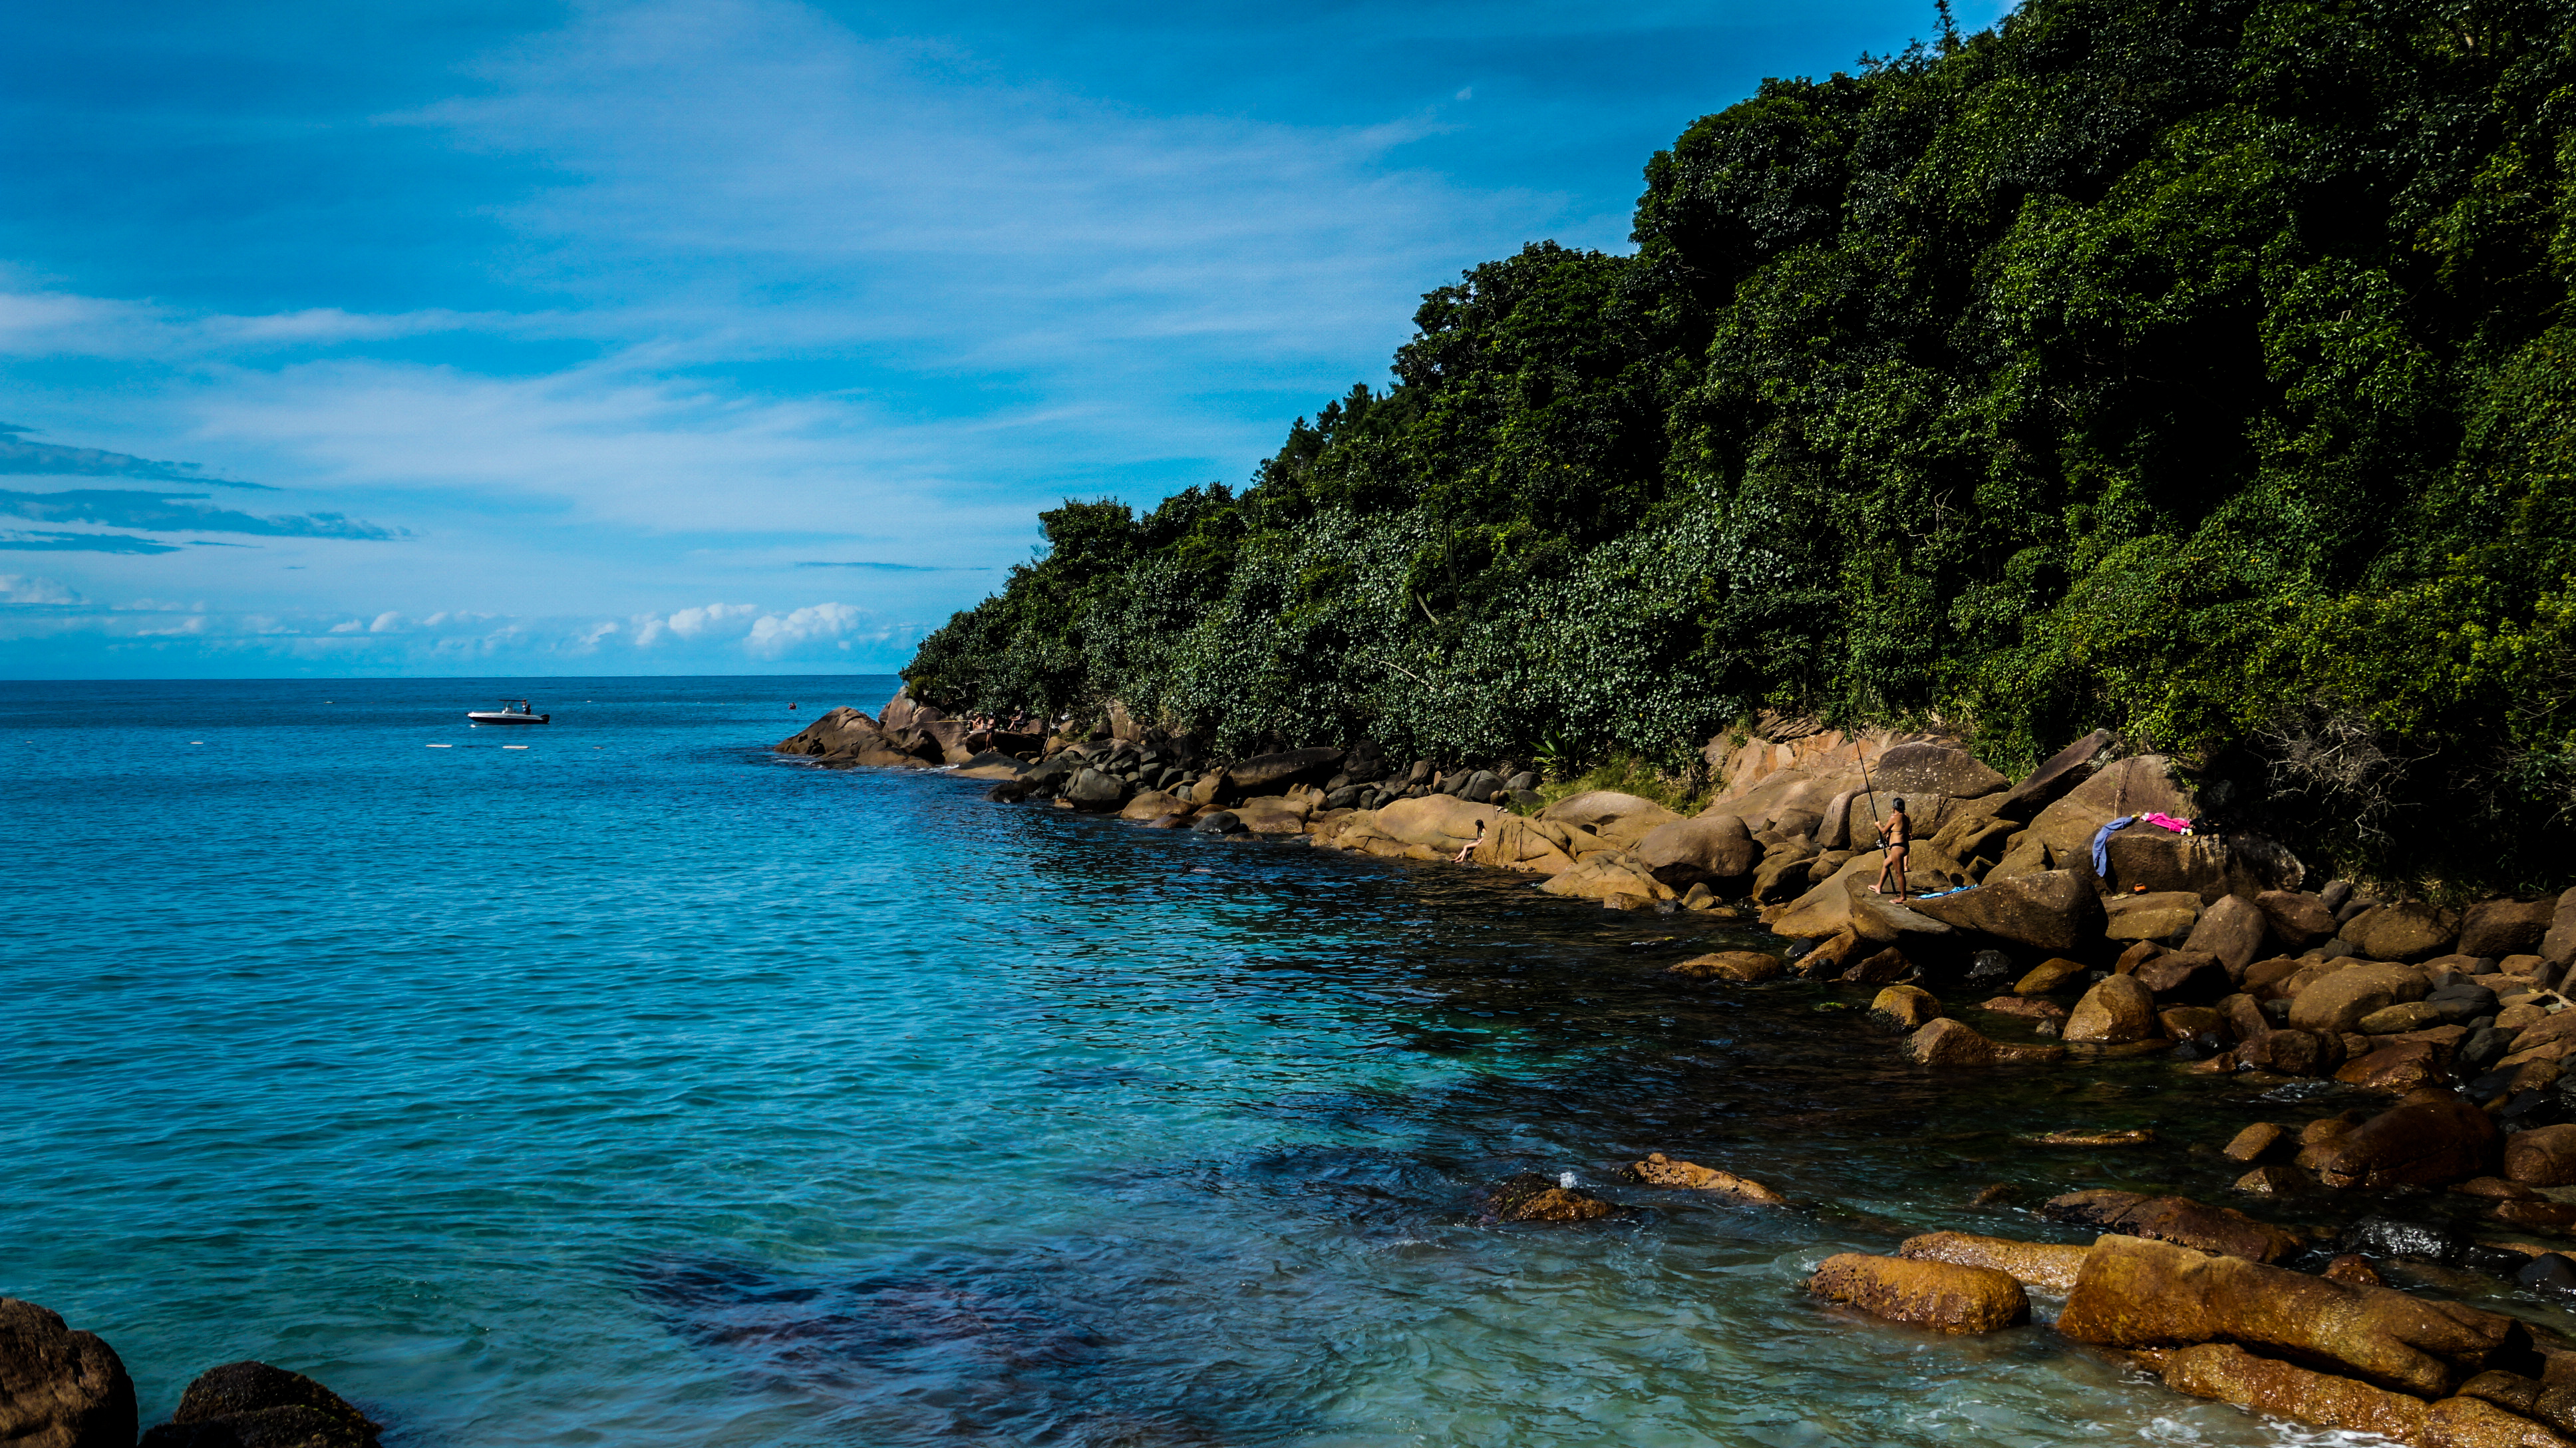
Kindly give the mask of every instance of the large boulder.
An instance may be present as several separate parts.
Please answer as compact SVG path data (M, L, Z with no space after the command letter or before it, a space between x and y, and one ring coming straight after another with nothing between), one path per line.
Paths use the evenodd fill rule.
M2039 812L2088 779L2116 746L2116 736L2108 730L2096 730L2042 762L2030 775L2014 785L1994 809L1997 817L2026 824Z
M2185 950L2210 954L2235 973L2241 973L2259 954L2270 929L2269 917L2259 905L2244 896L2227 894L2210 903L2185 943Z
M2230 995L2234 986L2224 963L2204 952L2185 950L2168 952L2140 965L2129 977L2145 987L2161 1005L2209 1006Z
M1678 899L1678 893L1663 883L1632 856L1621 852L1594 853L1548 879L1539 889L1552 895L1608 901L1614 896L1627 896L1649 902Z
M2104 935L2109 939L2127 941L2168 941L2183 938L2199 923L2203 903L2197 892L2187 890L2116 894L2104 901L2105 921Z
M2229 1403L2249 1412L2325 1428L2379 1435L2403 1443L2420 1442L2428 1407L2419 1397L2390 1391L2344 1376L2317 1372L2273 1358L2256 1356L2231 1343L2209 1342L2165 1353L2159 1366L2166 1386L2176 1391Z
M2229 850L2221 839L2204 835L2179 835L2157 827L2134 824L2110 836L2105 851L2110 867L2109 883L2126 892L2142 885L2149 893L2188 892L2206 903L2229 893Z
M1663 825L1678 822L1682 817L1654 801L1616 791L1591 791L1556 802L1539 813L1539 819L1568 823L1588 829L1623 848L1634 849L1648 833Z
M2346 1283L2141 1238L2104 1235L2089 1253L2057 1324L2059 1332L2079 1342L2122 1348L2180 1347L2210 1342L2230 1343L2328 1367L2378 1386L2434 1398L2488 1366L2526 1361L2531 1352L2528 1332L2511 1319L2454 1304L2422 1300L2394 1290Z
M1808 1282L1809 1291L1881 1318L1961 1334L1998 1331L2028 1321L2029 1303L2020 1283L2002 1271L1935 1260L1914 1260L1846 1253L1827 1258Z
M1282 796L1260 796L1241 801L1232 810L1246 832L1268 835L1283 835L1304 833L1311 811L1311 801L1305 798Z
M1908 743L1887 749L1869 770L1871 786L1883 796L1923 796L1914 803L1917 819L1930 819L1935 798L1974 799L2006 790L2012 782L1965 751L1933 743Z
M2343 923L2340 934L2365 958L2384 961L2416 961L2446 952L2457 934L2457 919L2450 911L2416 902L2371 908Z
M2520 902L2500 899L2482 902L2470 907L2461 918L2457 946L2458 954L2496 959L2508 956L2536 952L2554 922L2556 901Z
M1956 894L1906 902L1912 910L1964 930L2037 951L2060 953L2073 951L2099 937L2103 923L2102 905L2085 881L2072 871L2046 871L1982 885Z
M1960 1022L1946 1017L1930 1021L1906 1039L1903 1050L1908 1059L1918 1064L1955 1067L2049 1062L2064 1057L2066 1048L2059 1046L2020 1046L1995 1042Z
M2560 894L2556 902L2550 928L2544 937L2538 953L2550 964L2563 964L2576 958L2576 887Z
M2277 890L2262 892L2255 897L2255 904L2264 911L2273 933L2294 950L2301 950L2333 936L2337 927L2332 913L2325 908L2321 898L2311 893Z
M1130 796L1132 785L1117 776L1094 768L1084 767L1074 773L1062 790L1061 797L1079 810L1098 813L1114 813L1122 808Z
M1374 811L1373 829L1405 844L1428 846L1443 853L1452 853L1476 839L1480 821L1490 830L1505 818L1505 812L1496 806L1472 804L1449 795L1432 794L1420 798L1395 801Z
M2025 1284L2061 1293L2071 1290L2091 1249L2088 1245L2034 1243L1945 1231L1910 1237L1900 1246L1898 1256L1909 1259L1943 1261L2001 1271Z
M10 1297L0 1297L0 1443L13 1448L133 1448L138 1420L135 1392L120 1359L108 1344L91 1332L71 1330L59 1315L39 1305Z
M1332 778L1346 756L1343 750L1326 747L1313 747L1258 756L1233 763L1224 770L1226 792L1239 796L1281 794L1294 785L1319 785Z
M1952 935L1955 928L1914 908L1870 892L1880 867L1880 858L1875 852L1854 856L1828 877L1814 882L1804 894L1775 913L1766 913L1766 921L1775 933L1795 938L1822 939L1849 932L1858 939L1883 945L1917 937Z
M2555 1125L2513 1133L2504 1139L2503 1170L2506 1179L2532 1187L2559 1187L2576 1185L2576 1125Z
M2086 992L2070 1015L2062 1034L2067 1041L2101 1044L2118 1044L2160 1037L2161 1031L2153 992L2133 976L2108 976Z
M1653 826L1641 836L1633 852L1658 879L1680 890L1704 881L1732 881L1751 873L1763 853L1740 818L1732 815L1703 815Z
M379 1426L317 1380L257 1361L242 1361L207 1370L189 1385L170 1423L155 1427L141 1439L141 1448L378 1448Z
M2089 871L2091 841L2096 831L2114 816L2156 811L2184 818L2194 818L2198 808L2189 790L2171 775L2171 761L2162 756L2146 755L2111 762L2032 818L2024 838L2043 842L2060 866L2071 866L2079 862Z
M2477 1106L2438 1088L2413 1092L2398 1105L2350 1129L2323 1154L2316 1171L2321 1182L2335 1189L2441 1185L2484 1174L2500 1133L2491 1118Z
M2343 967L2309 981L2292 1000L2288 1023L2292 1028L2314 1032L2342 1034L2357 1031L2359 1020L2388 1005L2424 999L2431 983L2422 971L2409 966L2380 962L2368 962Z

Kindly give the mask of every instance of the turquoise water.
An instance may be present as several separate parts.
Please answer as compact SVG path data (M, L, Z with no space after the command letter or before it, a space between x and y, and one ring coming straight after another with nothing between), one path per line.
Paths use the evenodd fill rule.
M891 678L0 685L0 791L14 835L0 920L0 1154L0 1291L46 1303L118 1347L155 1422L198 1369L248 1356L311 1372L387 1420L399 1445L2266 1443L2283 1435L2225 1407L2182 1400L2033 1329L1967 1342L1859 1323L1808 1302L1797 1285L1817 1258L1935 1227L2054 1236L2028 1217L1966 1207L1983 1184L2223 1186L2207 1147L2262 1110L2146 1063L1969 1085L1914 1073L1815 986L1677 994L1651 977L1678 954L1749 938L1537 896L1520 878L1167 832L982 801L980 786L934 775L819 771L765 750L833 703L878 707ZM1602 1227L1499 1227L1478 1217L1479 1194L1514 1171L1565 1172L1637 1210ZM1617 1184L1612 1169L1655 1148L1764 1178L1810 1206L1742 1211ZM2164 1123L2173 1148L2102 1163L2015 1154L2011 1130ZM460 713L508 693L555 712L545 729L467 729Z

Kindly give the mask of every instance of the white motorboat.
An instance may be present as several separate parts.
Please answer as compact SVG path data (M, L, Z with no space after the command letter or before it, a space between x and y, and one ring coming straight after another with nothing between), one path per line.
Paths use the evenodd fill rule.
M467 717L471 725L524 725L549 723L550 715L533 712L528 700L522 699L515 701L503 700L504 709L497 711L469 711Z

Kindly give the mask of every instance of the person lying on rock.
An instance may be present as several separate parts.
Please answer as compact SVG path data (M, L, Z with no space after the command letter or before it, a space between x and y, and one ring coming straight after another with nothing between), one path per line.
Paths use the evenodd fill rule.
M1879 880L1872 886L1874 894L1888 894L1887 886L1893 877L1895 899L1902 904L1907 898L1906 870L1910 828L1904 799L1897 797L1891 799L1891 812L1878 826L1878 839L1885 853Z
M1486 822L1480 818L1476 823L1476 836L1459 850L1453 857L1453 864L1465 864L1470 862L1470 856L1484 840L1486 829Z

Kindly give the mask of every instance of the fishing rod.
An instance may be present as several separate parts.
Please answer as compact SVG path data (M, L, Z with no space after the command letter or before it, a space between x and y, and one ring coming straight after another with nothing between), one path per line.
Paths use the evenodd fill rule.
M1864 747L1855 739L1855 753L1862 775L1875 831L1878 837L1875 847L1883 852L1886 847L1883 825L1875 808L1874 789L1869 782Z

